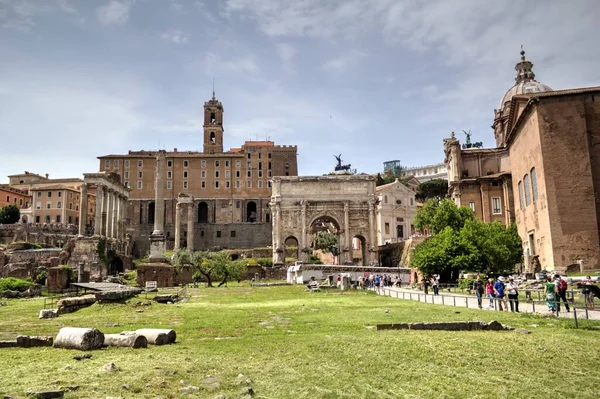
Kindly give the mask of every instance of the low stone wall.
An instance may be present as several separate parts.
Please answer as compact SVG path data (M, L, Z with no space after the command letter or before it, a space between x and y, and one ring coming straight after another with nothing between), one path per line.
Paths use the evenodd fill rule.
M157 287L170 287L174 285L175 277L175 269L172 265L157 263L158 264L148 263L137 267L137 284L144 288L147 281L157 281Z
M24 336L18 335L15 341L0 341L0 348L19 347L24 348L41 347L45 347L52 346L53 342L53 337L37 336Z
M48 269L47 274L47 286L49 292L61 292L69 287L69 279L73 272L69 269L64 267L54 267Z
M79 309L93 305L97 300L95 294L82 295L84 296L63 298L57 302L58 314L60 315L73 312Z
M407 323L385 324L377 324L377 330L402 330L406 329L415 330L438 330L449 331L472 331L485 330L492 331L513 330L513 328L502 324L496 321L492 321L489 323L478 321L457 321L453 322L441 322L419 323Z

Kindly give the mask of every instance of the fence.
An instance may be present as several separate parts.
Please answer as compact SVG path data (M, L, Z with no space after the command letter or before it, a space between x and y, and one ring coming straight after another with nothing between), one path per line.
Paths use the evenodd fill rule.
M406 300L414 300L425 303L447 305L456 307L479 308L478 302L476 297L472 296L444 294L440 295L427 294L420 292L411 292L401 291L387 287L383 287L379 289L379 294ZM503 303L508 311L510 304L517 305L520 303L527 305L531 305L531 309L521 307L520 313L536 313L536 305L539 310L547 306L546 300L539 300L529 299L525 301L511 300L506 299L501 302L495 297L492 302L494 310L499 310L500 304ZM568 305L573 314L574 328L579 328L579 324L581 320L596 320L590 317L591 310L585 302L585 307L580 303L569 301ZM556 309L561 309L560 302L558 301L554 303ZM482 306L485 301L490 299L484 296L482 299ZM559 310L552 313L560 317ZM566 306L563 301L562 308L566 310ZM561 312L566 317L569 313L565 312Z

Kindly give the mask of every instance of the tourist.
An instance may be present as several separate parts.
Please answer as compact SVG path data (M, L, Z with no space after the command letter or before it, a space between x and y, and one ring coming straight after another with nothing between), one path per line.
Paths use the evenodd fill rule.
M422 283L423 281L424 291L425 295L428 295L428 291L430 283L430 281L429 277L424 277Z
M553 284L552 279L551 277L547 277L547 281L544 287L545 297L546 295L546 302L549 311L554 312L556 311L556 287L554 283Z
M402 279L398 276L396 280L396 284L395 282L396 287L401 288L402 283Z
M338 274L336 282L336 285L338 288L341 287L341 276L342 275Z
M489 278L486 284L486 293L490 301L489 306L490 309L494 309L494 288L493 279Z
M519 312L519 307L518 309L519 304L518 297L518 286L513 277L509 277L509 282L506 287L508 298L510 305L511 312Z
M591 288L594 284L592 278L591 280L591 276L586 276L586 278L581 282L583 286L582 294L585 296L587 308L592 309L596 308L595 307L594 302L594 292Z
M473 290L475 291L477 298L478 305L479 309L482 309L482 296L484 292L484 287L480 275L479 276L478 274L476 279L473 283Z
M505 279L503 276L499 276L497 280L494 285L494 291L495 297L498 301L498 310L501 311L508 311L508 309L505 296L505 285L504 283Z
M432 286L434 293L434 295L439 295L439 280L438 275L434 275L432 279Z
M376 291L379 292L379 290L381 283L381 276L378 274L377 274L374 279L374 286Z
M561 298L564 303L567 312L570 312L570 308L566 297L566 293L568 288L568 285L565 279L561 278L560 274L555 274L554 279L555 277L555 285L557 289L556 292L557 295L556 300L557 308L557 312L560 312L560 304Z

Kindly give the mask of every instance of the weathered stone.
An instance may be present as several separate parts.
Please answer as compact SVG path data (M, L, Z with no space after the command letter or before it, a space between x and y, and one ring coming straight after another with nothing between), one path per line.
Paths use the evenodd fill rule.
M57 303L58 311L58 315L72 312L77 310L81 308L90 306L96 302L96 298L94 294L85 295L76 297L70 297L61 299Z
M55 318L58 317L58 310L56 309L41 309L39 315L39 319Z
M255 393L251 387L246 387L240 391L240 397L245 398L249 397L253 397L255 394Z
M409 324L407 323L394 323L390 324L378 324L376 327L377 330L394 330L409 329ZM372 326L370 326L366 328L372 328Z
M503 325L497 321L494 320L489 323L488 324L486 329L488 330L495 331L500 331L504 329Z
M174 295L157 295L152 299L155 301L159 303L171 303L176 302L180 299L179 298L177 294L172 294Z
M522 334L530 334L533 332L531 331L526 329L518 328L520 329L516 329L515 332Z
M104 344L104 335L96 329L84 328L63 327L59 332L55 340L53 345L55 348L76 349L85 350L100 349Z
M180 389L180 393L184 394L197 392L200 391L200 388L195 386L187 386L185 387Z
M22 348L39 347L52 346L53 342L53 337L35 336L23 336L19 335L16 339L18 347L24 347Z
M167 342L163 343L174 343L176 340L176 332L171 329L139 329L134 332L144 336L148 339L148 343L152 343L159 346L159 343L156 343L159 334L164 334L167 338Z
M0 341L0 348L5 348L16 347L18 346L16 341Z
M27 392L27 396L31 398L32 399L48 399L63 398L64 396L64 391L60 390L50 390L48 391L39 391Z
M122 370L115 365L115 364L111 362L104 365L101 370L105 372L117 372Z
M205 389L212 390L216 389L220 387L220 383L215 377L211 376L208 376L202 380L202 385Z
M136 348L147 348L148 344L148 340L145 336L137 334L104 334L104 344L107 346L127 347Z

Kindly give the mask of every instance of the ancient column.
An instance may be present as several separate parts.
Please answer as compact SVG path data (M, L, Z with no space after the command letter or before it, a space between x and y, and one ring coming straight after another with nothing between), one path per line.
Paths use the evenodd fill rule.
M79 237L83 237L85 235L87 224L88 197L87 188L87 183L84 182L81 187L79 213L80 211L79 220Z
M368 204L369 220L368 218L369 230L369 239L367 251L369 254L369 258L370 264L374 259L374 254L373 250L375 246L373 244L375 234L374 233L375 228L374 221L374 205L373 200L369 200ZM364 259L363 262L364 264Z
M306 218L307 206L308 204L306 200L302 200L300 204L301 208L301 225L302 227L299 248L301 260L304 262L308 262L307 242L307 222Z
M194 230L194 223L195 207L194 202L192 197L190 202L188 203L187 232L187 248L190 252L194 250L194 237L195 239Z
M164 200L165 184L165 178L166 150L159 150L156 156L155 207L154 230L150 238L151 244L150 262L155 263L166 263L167 261L165 252L166 248L166 244L164 232L164 210L165 204Z
M115 193L116 202L115 219L115 226L114 231L115 235L113 236L117 239L120 239L120 224L121 204L121 196L119 193Z
M280 203L275 203L273 215L273 238L272 242L273 248L273 264L280 264L285 263L281 259L281 253L277 251L281 245L280 230L280 223L281 225L280 216Z
M176 250L180 249L180 240L181 240L180 236L181 232L180 233L181 225L181 203L177 200L176 206L175 219L175 237L174 250Z
M112 238L113 225L114 213L113 215L114 205L114 197L112 189L109 188L107 191L107 195L106 226L106 237Z
M94 236L98 236L102 235L102 222L103 200L103 192L104 188L102 185L98 185L96 191L96 207L95 211L94 230Z
M349 202L345 201L344 204L344 239L345 243L344 250L348 249L344 256L344 260L352 261L352 245L350 236L349 221ZM340 248L340 253L342 252L342 248Z

